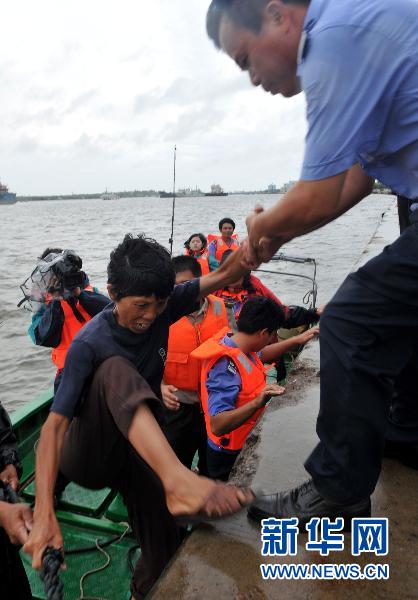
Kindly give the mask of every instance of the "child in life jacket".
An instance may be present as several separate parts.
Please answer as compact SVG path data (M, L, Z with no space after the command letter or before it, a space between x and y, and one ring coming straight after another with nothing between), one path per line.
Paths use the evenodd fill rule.
M208 257L207 240L205 236L201 233L193 233L184 243L185 249L185 254L194 258L198 261L201 267L202 271L202 275L208 274L210 270L209 268Z
M208 240L209 244L208 249L209 258L208 258L210 270L213 271L218 268L222 259L224 253L229 250L234 251L238 249L239 245L236 233L234 235L235 223L231 218L222 218L218 224L220 235L208 234Z
M200 367L198 360L191 357L191 353L202 343L228 326L227 314L223 301L210 294L198 304L194 312L182 318L170 326L167 357L161 391L164 404L166 421L163 427L165 435L180 461L190 469L197 451L199 455L198 467L200 475L208 475L206 464L206 429L199 395ZM179 256L172 259L176 275L176 285L202 276L201 266L197 260L190 256Z
M316 328L284 341L271 344L277 330L284 322L285 315L282 307L269 298L257 297L248 300L244 305L238 319L238 331L234 333L224 331L201 345L192 355L202 361L201 388L201 396L207 431L207 465L210 478L226 481L235 462L246 440L271 397L283 394L284 388L276 384L267 384L264 363L269 362L295 345L304 343L313 337L317 332Z

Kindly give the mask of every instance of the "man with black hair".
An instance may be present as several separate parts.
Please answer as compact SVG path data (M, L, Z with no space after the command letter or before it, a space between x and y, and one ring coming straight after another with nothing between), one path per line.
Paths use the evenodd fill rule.
M208 439L207 446L207 461L209 474L212 478L227 481L231 470L248 436L252 430L270 398L284 393L284 388L275 384L267 384L264 363L268 363L297 345L304 344L314 336L318 329L311 329L304 333L284 341L272 343L276 338L277 330L284 324L285 318L283 308L270 298L256 297L246 300L237 321L238 332L234 333L223 332L203 344L191 355L202 360L201 393Z
M208 475L206 460L206 429L201 406L199 385L200 377L200 369L198 361L191 357L191 353L201 344L221 330L228 326L227 312L223 300L209 294L206 298L202 298L193 311L170 326L167 357L161 391L163 401L166 408L166 417L163 429L174 451L183 464L191 468L194 457L198 451L198 470L201 475ZM176 285L202 276L201 266L195 258L185 255L174 257L172 261L176 275Z
M397 194L410 198L418 198L418 2L410 0L212 0L207 16L207 31L216 46L226 52L241 69L248 72L252 83L271 93L291 97L304 90L307 103L308 132L300 181L269 210L258 209L247 219L248 239L242 244L246 262L251 269L269 260L284 243L321 227L344 213L371 193L375 177ZM394 243L347 278L321 316L321 402L317 425L320 442L304 464L312 479L287 493L274 494L255 504L248 514L258 520L270 517L298 517L301 526L313 517L346 518L370 516L370 497L378 481L386 439L417 453L418 425L396 423L389 412L393 391L402 379L411 377L418 330L418 202L409 206L411 224Z
M218 268L224 252L228 250L232 250L235 251L239 246L236 235L234 235L235 223L231 218L225 217L219 221L218 227L219 229L220 235L208 234L208 255L209 269L212 271Z
M113 303L87 323L73 341L68 353L61 383L54 398L50 413L41 431L36 464L36 497L33 528L24 550L32 554L34 568L40 568L42 553L47 546L62 548L63 538L54 512L52 492L59 465L65 476L82 486L94 489L110 487L121 493L128 510L129 521L141 548L141 555L134 571L131 589L135 599L144 598L176 550L181 540L175 517L216 517L236 512L253 497L250 492L231 486L223 486L193 473L179 462L156 421L162 417L160 387L166 358L169 326L194 310L199 299L238 276L242 269L240 253L213 274L175 286L175 273L168 251L155 241L143 236L126 235L123 241L111 253L108 268L108 290Z

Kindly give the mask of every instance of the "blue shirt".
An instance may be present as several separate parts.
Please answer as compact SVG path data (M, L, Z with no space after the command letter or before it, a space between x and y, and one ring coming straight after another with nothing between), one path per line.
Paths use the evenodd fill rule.
M227 357L221 357L213 366L209 372L206 383L208 394L208 412L211 417L223 412L235 409L238 395L241 389L242 380L234 361ZM234 348L238 347L236 343L227 335L220 341L223 345ZM230 453L238 453L235 451L228 450L217 445L208 438L208 445L212 448L219 451ZM251 355L245 355L253 362Z
M195 311L200 289L199 278L176 286L169 299L166 307L145 333L137 334L118 324L113 313L113 303L107 307L84 326L76 335L67 354L62 377L50 411L58 413L71 419L76 414L84 393L96 370L104 360L113 356L121 356L131 361L141 375L148 383L156 395L160 398L160 387L166 358L169 326L183 316Z
M333 176L346 170L357 162L371 176L376 178L399 194L411 198L418 198L418 1L411 0L312 0L305 18L304 27L305 43L302 37L298 72L307 101L308 131L301 180L317 180Z

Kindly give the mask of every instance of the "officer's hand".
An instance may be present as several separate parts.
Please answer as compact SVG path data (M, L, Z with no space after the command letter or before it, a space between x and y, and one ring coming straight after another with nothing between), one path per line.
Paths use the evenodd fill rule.
M28 535L32 528L33 517L31 508L26 504L11 504L4 502L0 502L0 525L6 532L10 540L14 544L25 544L28 538Z
M265 406L273 396L279 396L285 393L285 388L276 384L267 384L264 389L261 393L254 401L257 407L257 408L261 408Z
M12 464L8 464L0 474L0 479L3 483L11 486L14 491L17 491L19 480L15 466Z
M175 386L162 383L161 386L161 391L163 402L166 408L170 410L177 411L180 407L180 403L177 397L174 392L178 391Z

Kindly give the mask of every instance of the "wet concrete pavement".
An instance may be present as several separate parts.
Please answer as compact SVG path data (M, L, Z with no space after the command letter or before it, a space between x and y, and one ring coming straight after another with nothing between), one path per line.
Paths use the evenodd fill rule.
M239 600L286 599L353 599L359 596L365 599L418 599L418 472L407 468L395 461L385 460L377 487L372 497L372 517L389 517L389 554L378 558L373 554L351 555L351 534L345 534L345 551L331 552L328 557L320 557L318 553L306 551L307 534L299 534L297 557L261 557L260 528L242 513L211 526L200 526L187 540L151 594L151 598L222 600L227 598ZM308 479L302 464L317 442L315 426L319 403L319 341L313 341L305 347L288 379L286 395L271 402L262 421L253 433L241 455L232 480L244 484L250 484L268 493L293 487ZM363 568L366 564L389 564L390 579L377 581L357 580L324 581L314 580L289 580L263 581L260 572L260 563L330 564L357 563ZM397 237L393 216L384 221L360 259L359 264L379 252L382 246Z

